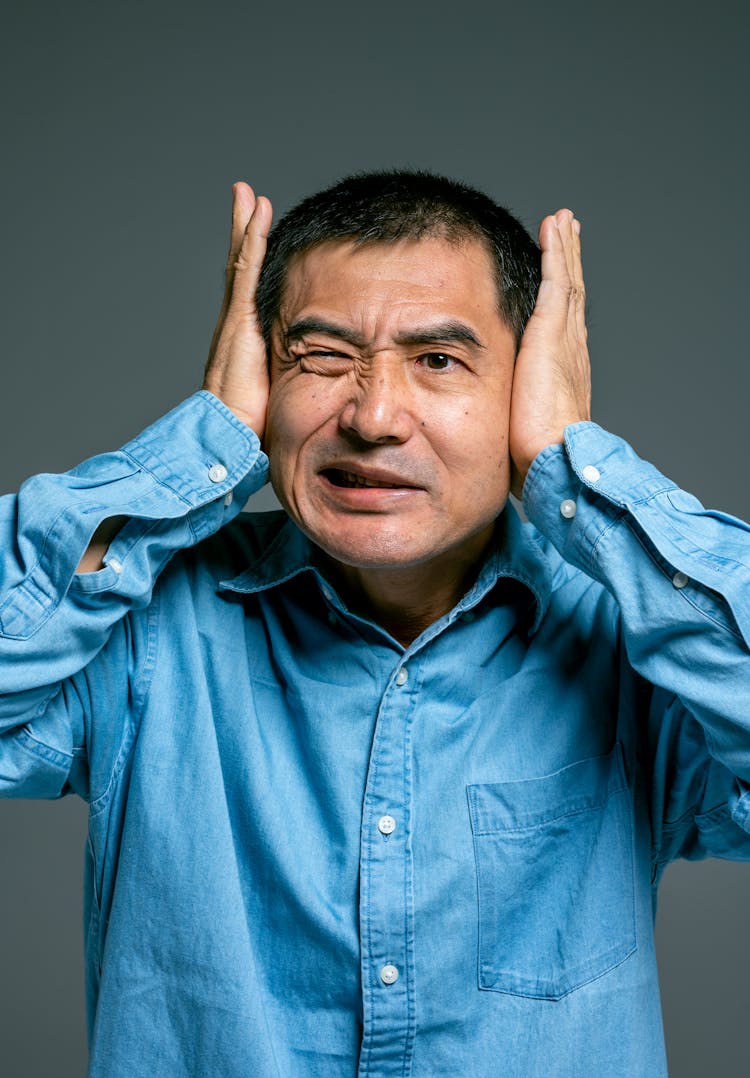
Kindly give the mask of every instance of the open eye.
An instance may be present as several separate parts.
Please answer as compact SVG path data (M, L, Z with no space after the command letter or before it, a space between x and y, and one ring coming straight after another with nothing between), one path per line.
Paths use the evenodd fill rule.
M454 357L442 352L430 352L419 357L419 362L429 370L439 372L452 369L458 362Z

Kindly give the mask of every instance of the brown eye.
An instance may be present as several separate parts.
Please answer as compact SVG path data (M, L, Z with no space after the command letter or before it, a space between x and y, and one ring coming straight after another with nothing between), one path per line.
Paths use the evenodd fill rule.
M450 369L457 361L450 355L443 353L436 352L434 353L429 353L421 357L421 363L430 370L437 371L444 371Z

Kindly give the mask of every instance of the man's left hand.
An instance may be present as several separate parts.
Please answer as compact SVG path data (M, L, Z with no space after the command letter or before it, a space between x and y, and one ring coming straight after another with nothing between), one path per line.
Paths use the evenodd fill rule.
M539 240L542 251L542 278L535 308L524 333L515 366L511 399L509 444L512 463L512 492L520 498L527 472L535 456L549 445L562 443L564 429L569 424L590 418L591 381L585 318L585 296L580 249L580 225L570 210L562 209L541 221Z

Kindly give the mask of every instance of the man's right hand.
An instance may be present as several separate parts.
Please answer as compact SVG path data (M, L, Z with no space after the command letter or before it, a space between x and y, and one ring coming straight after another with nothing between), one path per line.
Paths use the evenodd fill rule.
M271 201L264 197L256 197L252 189L244 182L234 184L231 238L226 270L224 299L212 340L204 377L203 388L213 393L262 439L265 427L269 388L267 355L255 304L255 295L272 219Z

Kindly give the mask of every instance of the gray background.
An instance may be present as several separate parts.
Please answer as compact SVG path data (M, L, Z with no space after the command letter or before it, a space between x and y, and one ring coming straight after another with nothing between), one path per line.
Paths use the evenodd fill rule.
M750 492L746 483L748 214L746 199L747 15L737 3L515 5L491 3L326 3L278 8L242 3L5 3L0 30L2 97L2 394L0 398L0 489L13 490L29 473L64 470L97 451L114 448L197 386L219 301L232 180L247 178L282 211L304 194L354 169L399 165L434 167L481 186L535 227L546 212L570 204L583 220L585 265L590 295L595 415L705 502L750 518ZM86 808L69 798L59 804L3 802L0 806L1 1065L4 1076L82 1076L85 1066L79 891ZM747 1073L748 988L750 867L712 862L671 867L663 885L657 928L671 1074L680 1077Z

